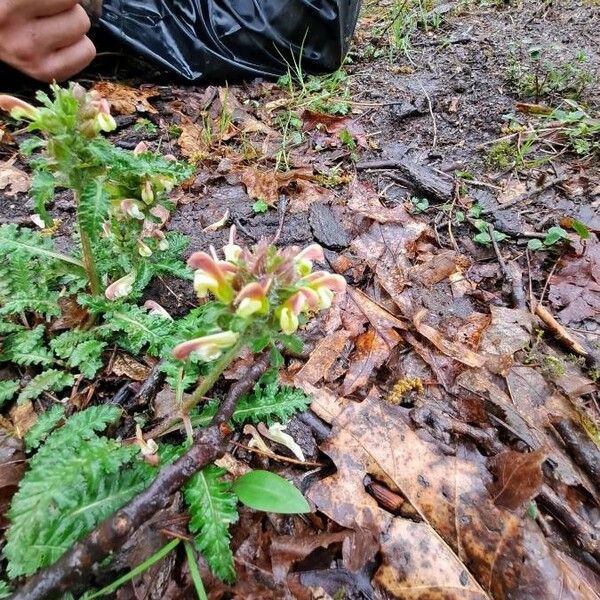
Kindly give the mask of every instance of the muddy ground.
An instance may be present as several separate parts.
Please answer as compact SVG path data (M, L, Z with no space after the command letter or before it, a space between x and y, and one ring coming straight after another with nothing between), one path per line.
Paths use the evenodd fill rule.
M195 131L189 120L214 109L219 91L146 80L120 57L106 56L81 77L87 85L97 80L158 85L150 102L158 111L119 115L115 142L130 149L143 139L166 152L198 160L198 175L178 194L178 207L167 227L190 236L188 252L224 244L226 229L204 231L228 212L244 243L277 236L281 246L321 243L329 265L361 291L312 329L327 334L326 345L310 334L306 356L291 359L283 376L315 394L314 410L293 420L289 428L310 461L322 462L323 468L301 468L232 448L232 460L278 471L295 480L319 510L306 519L263 516L245 510L232 532L239 582L231 587L218 583L201 564L210 598L524 598L596 598L600 573L598 481L553 428L556 419L578 424L599 442L600 270L600 146L577 155L554 130L538 135L524 161L493 142L506 137L520 147L543 126L538 110L561 108L569 95L593 119L600 109L600 5L592 0L549 2L442 2L410 36L409 52L399 51L394 35L398 3L369 1L365 6L346 68L350 115L338 118L355 137L347 146L326 127L305 127L305 139L290 151L291 168L335 175L332 185L295 178L264 215L254 211L246 170L272 171L276 149L263 145L253 159L240 139L222 140L205 155L200 143L193 151L167 131L175 125L184 133ZM117 594L117 598L192 598L188 572L172 559ZM556 67L573 64L585 82L581 90L560 90L537 96L523 89L524 69L533 69L532 47ZM265 81L229 87L241 110L241 129L250 117L276 129L269 103L286 96L281 88ZM156 280L146 292L174 314L182 314L196 301L187 283ZM0 222L26 222L33 208L25 193L14 194L0 191ZM516 481L536 480L544 459L545 488L514 484L497 474L525 451L539 451L537 463L516 471ZM55 201L52 214L62 220L56 243L67 246L73 219L71 200L66 193ZM516 487L512 498L492 504L479 489L493 481ZM540 300L559 321L545 325L531 316ZM496 247L473 238L496 231L509 236ZM562 225L567 239L546 245L548 229ZM561 339L565 329L585 347L584 357ZM468 352L497 357L485 369ZM141 117L156 125L152 132L135 127ZM12 157L16 147L3 144L0 159ZM360 434L368 460L352 445ZM585 225L586 240L572 226L573 219ZM316 348L334 358L309 360ZM322 545L314 542L317 533L330 536ZM540 240L542 249L527 247L531 240ZM398 464L387 464L398 450ZM511 82L511 69L522 76Z

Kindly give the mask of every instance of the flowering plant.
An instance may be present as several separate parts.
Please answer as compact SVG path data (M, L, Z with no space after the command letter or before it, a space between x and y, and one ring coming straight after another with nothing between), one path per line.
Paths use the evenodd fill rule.
M187 317L187 337L179 338L172 349L169 365L176 372L188 372L193 380L197 364L207 363L208 370L200 369L206 375L188 400L179 404L184 415L206 395L221 374L246 346L255 353L271 346L273 366L278 367L281 362L278 344L300 351L302 343L294 334L310 317L331 306L335 295L345 290L346 282L342 276L313 269L314 262L324 262L323 249L314 243L303 250L296 248L278 249L263 240L251 249L239 246L235 241L236 229L232 226L228 243L223 247L221 257L212 246L209 253L196 251L188 260L188 266L194 271L194 288L202 306Z
M144 270L144 261L155 253L168 250L169 241L160 228L168 219L171 206L166 197L174 186L190 176L192 170L188 165L151 153L142 142L133 152L116 147L101 135L116 130L117 124L111 115L109 102L94 91L89 92L76 83L67 88L51 85L53 98L40 91L36 96L41 106L37 107L11 96L0 95L0 110L8 111L14 119L27 122L29 131L40 134L29 138L20 148L26 155L37 154L31 161L33 176L31 192L36 202L36 211L48 226L52 224L45 205L53 199L57 186L73 190L77 212L77 223L83 261L92 293L100 294L105 279L114 279L116 275L133 275L134 279ZM102 266L98 264L108 255Z
M228 328L224 330L216 326L213 332L177 345L172 352L176 359L187 359L192 353L204 361L216 360L226 350L237 345L249 330L260 340L257 346L266 346L267 338L294 334L304 319L309 315L330 307L335 294L345 291L346 282L342 276L322 271L313 271L313 262L325 260L320 246L313 244L301 251L295 248L279 250L262 240L253 250L240 248L235 242L235 227L232 227L228 244L223 247L224 261L211 247L211 253L199 252L192 254L187 265L194 270L194 289L199 299L204 299L211 295L229 310Z

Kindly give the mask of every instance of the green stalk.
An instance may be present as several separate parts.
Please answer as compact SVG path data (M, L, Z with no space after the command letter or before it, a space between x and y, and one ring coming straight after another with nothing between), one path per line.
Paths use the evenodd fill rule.
M200 402L212 388L220 376L226 369L233 360L240 352L248 341L242 333L234 346L233 346L218 359L211 370L196 389L188 400L182 404L182 411L185 415Z
M101 284L94 258L91 240L84 227L79 210L77 210L77 215L82 252L83 262L88 278L91 293L95 296L101 294ZM75 191L76 204L79 208L79 193Z
M191 577L195 587L198 598L198 600L208 600L206 593L198 567L194 550L192 546L189 542L184 542L186 556Z
M121 577L102 589L86 597L89 600L113 593L121 586L142 573L155 563L159 561L167 555L178 545L181 540L179 539L174 539L163 547L158 551L147 559L142 563Z

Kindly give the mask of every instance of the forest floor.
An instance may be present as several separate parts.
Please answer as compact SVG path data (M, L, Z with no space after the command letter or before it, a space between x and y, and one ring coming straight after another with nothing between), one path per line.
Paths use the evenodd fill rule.
M600 598L600 241L600 6L594 0L403 2L367 1L346 66L335 75L275 83L260 81L225 88L154 85L114 71L115 57L100 58L102 77L89 70L82 79L110 99L120 127L111 139L127 149L142 141L197 164L196 177L174 195L178 206L166 228L189 236L188 253L225 244L229 224L235 224L244 243L276 238L279 246L323 245L329 269L346 277L349 291L306 331L306 351L288 361L280 379L312 395L311 410L292 419L286 427L304 453L305 465L285 447L267 440L272 456L249 449L250 433L236 433L225 462L227 469L268 468L294 481L316 510L306 517L266 515L244 508L231 533L238 582L229 586L216 580L201 560L200 569L210 599L367 599ZM26 171L7 132L0 144L0 222L27 222L32 212ZM117 592L115 598L192 598L192 587L185 561L169 557ZM174 315L183 314L197 303L189 282L159 278L145 292ZM106 396L145 378L154 363L139 355L106 378ZM75 215L68 195L55 201L51 214L61 220L56 243L67 244ZM150 424L173 406L172 392L165 388L145 410ZM251 359L244 355L225 376L233 380Z

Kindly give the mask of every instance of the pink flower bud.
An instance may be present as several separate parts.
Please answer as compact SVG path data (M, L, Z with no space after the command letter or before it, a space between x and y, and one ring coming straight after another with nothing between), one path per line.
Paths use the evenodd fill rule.
M217 299L228 305L233 299L234 290L227 280L226 274L219 264L210 256L204 252L196 252L190 256L187 263L191 268L195 270L194 281L194 289L200 298L206 297L209 290Z
M149 147L147 143L144 141L140 141L136 146L133 151L134 155L138 156L149 151Z
M135 200L129 199L123 199L120 204L120 209L126 214L130 217L139 220L144 220L145 217L141 210L140 211L139 205Z
M8 95L0 95L0 109L7 112L16 120L25 120L32 121L38 118L40 113L38 109L32 105L15 97Z
M193 353L205 362L213 361L220 356L224 350L229 348L235 345L239 338L239 334L231 331L224 331L184 342L176 346L173 351L173 357L180 360L185 360Z
M161 317L170 320L174 320L171 316L161 305L156 302L152 300L149 300L144 303L143 307L147 309L149 314Z
M305 295L299 291L292 295L284 304L280 310L279 317L280 326L283 333L290 335L298 329L299 325L299 316L308 306L307 300Z
M259 282L252 282L243 287L236 297L234 303L237 307L236 314L243 318L247 318L257 313L265 314L268 310L268 302L265 289Z
M113 301L128 296L132 292L135 279L135 274L131 273L110 284L105 291L105 297L109 300Z
M311 271L313 266L313 261L317 261L324 262L324 258L323 249L317 244L312 244L297 254L294 260L296 264L297 272L302 276L308 275Z

